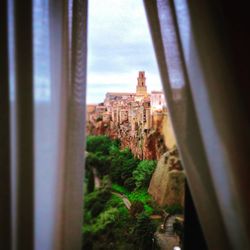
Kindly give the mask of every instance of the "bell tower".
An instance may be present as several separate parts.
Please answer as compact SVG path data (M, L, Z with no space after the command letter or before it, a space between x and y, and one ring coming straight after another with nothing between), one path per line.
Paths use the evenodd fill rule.
M140 95L147 96L147 90L146 81L145 72L143 71L139 71L139 75L137 79L136 94L136 95Z

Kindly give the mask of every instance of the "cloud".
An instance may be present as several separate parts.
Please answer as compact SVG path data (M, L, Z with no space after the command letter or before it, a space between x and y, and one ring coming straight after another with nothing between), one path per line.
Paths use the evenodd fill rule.
M136 79L139 70L145 70L148 78L148 85L152 85L159 89L161 87L157 65L150 36L143 4L141 0L91 0L89 3L88 51L88 84L87 99L89 103L94 101L101 102L106 92L119 91L124 91L126 86L126 91L135 92Z

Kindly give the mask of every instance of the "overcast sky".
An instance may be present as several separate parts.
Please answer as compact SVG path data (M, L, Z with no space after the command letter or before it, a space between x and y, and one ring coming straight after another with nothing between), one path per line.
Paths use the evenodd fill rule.
M89 3L89 16L88 39L88 70L87 103L98 103L103 101L106 92L135 92L138 71L142 70L146 71L148 91L162 89L160 80L155 56L147 22L144 7L141 0L91 0Z

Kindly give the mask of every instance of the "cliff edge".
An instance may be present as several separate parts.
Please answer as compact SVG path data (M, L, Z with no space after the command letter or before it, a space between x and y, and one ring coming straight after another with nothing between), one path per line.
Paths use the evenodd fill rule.
M148 192L153 198L160 206L179 204L184 205L184 196L185 176L184 172L182 168L178 153L176 146L175 146L167 152L162 155L159 160L156 168L151 179L149 187Z

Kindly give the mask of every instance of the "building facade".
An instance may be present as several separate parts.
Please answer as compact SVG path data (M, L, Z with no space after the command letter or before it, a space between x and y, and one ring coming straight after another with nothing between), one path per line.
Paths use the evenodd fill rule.
M140 158L155 158L153 157L145 157L145 147L143 150L143 146L153 134L158 134L162 139L164 145L163 146L170 149L175 143L174 136L172 132L171 125L168 114L164 93L161 91L153 91L149 94L147 91L146 79L144 71L139 71L135 93L122 93L108 92L105 97L104 102L95 106L94 109L92 104L87 110L87 132L90 134L105 134L114 138L120 139L123 146L129 146L133 152L133 140L137 145L139 141L139 146L134 151L139 151L135 153ZM167 124L167 129L163 127Z

